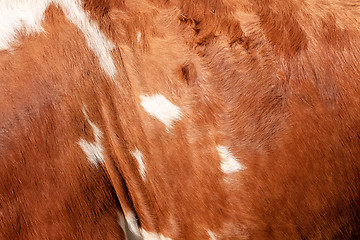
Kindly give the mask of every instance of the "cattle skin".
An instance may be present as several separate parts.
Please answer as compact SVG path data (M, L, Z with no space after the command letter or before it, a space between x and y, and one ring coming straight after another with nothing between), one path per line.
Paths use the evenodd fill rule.
M292 240L339 239L360 239L360 2L355 0L331 0L325 1L303 0L171 0L40 0L31 4L23 0L16 1L4 0L0 6L0 68L0 239L160 239L165 240L188 239Z

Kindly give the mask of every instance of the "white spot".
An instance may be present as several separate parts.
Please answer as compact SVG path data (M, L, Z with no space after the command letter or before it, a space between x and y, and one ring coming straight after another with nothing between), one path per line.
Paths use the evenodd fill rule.
M137 41L139 44L141 39L141 35L142 35L140 31L137 31L137 36L136 34Z
M181 117L181 109L175 105L173 104L162 95L158 94L154 94L156 95L150 96L144 95L140 96L141 100L141 106L152 116L156 118L163 123L164 123L167 128L167 129L171 128L173 123L175 120L179 120Z
M139 169L142 179L145 181L146 176L145 167L143 160L143 155L136 147L135 151L133 151L131 152L133 156L134 156L138 163L139 167Z
M110 77L114 78L117 72L115 65L112 58L111 51L115 47L111 41L107 39L105 35L100 30L96 23L90 19L87 13L82 9L80 0L38 0L35 2L31 0L0 0L0 50L11 50L10 43L14 42L19 32L23 32L27 34L39 33L43 31L40 21L44 20L45 12L48 7L51 3L55 3L60 7L61 7L66 17L82 31L89 47L99 59L99 63L104 72Z
M171 238L168 238L164 236L161 234L148 232L143 229L141 230L142 234L144 240L171 240Z
M131 232L137 236L140 236L140 231L138 227L137 221L135 215L131 212L127 212L125 215L125 217L128 227Z
M137 232L137 234L134 234L134 233L130 231L129 226L125 219L124 215L119 212L118 213L118 223L122 229L125 235L125 239L128 240L142 240L139 229Z
M208 230L207 232L210 237L210 240L216 240L216 236L212 231Z
M95 141L93 142L89 142L84 139L81 138L78 142L79 146L80 146L87 156L87 158L93 165L98 166L98 162L103 163L104 161L103 149L101 143L102 133L98 127L92 122L89 119L84 109L83 110L83 111L87 121L91 127L93 132Z
M228 148L220 145L216 147L221 158L221 162L220 166L222 171L226 174L229 174L237 172L241 170L245 170L245 167L241 164L238 161L232 154Z
M118 223L122 229L125 235L125 239L128 240L127 231L128 233L128 231L125 219L123 215L119 212L118 213Z
M20 33L24 33L29 35L42 32L41 22L44 18L44 14L51 1L47 0L38 1L26 0L21 1L17 0L0 0L0 50L11 50L10 44L16 41L16 36Z

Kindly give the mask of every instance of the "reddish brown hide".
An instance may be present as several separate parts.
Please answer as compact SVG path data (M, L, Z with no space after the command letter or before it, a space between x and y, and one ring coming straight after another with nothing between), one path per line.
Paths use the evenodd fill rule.
M259 0L121 0L84 0L79 5L95 27L113 45L108 53L92 37L101 35L86 35L87 25L83 29L69 18L60 0L48 5L41 23L44 32L29 34L20 31L10 49L0 51L0 239L221 239L255 240L260 239L360 239L360 233L360 21L360 3L354 0L302 1ZM109 68L116 72L111 76Z

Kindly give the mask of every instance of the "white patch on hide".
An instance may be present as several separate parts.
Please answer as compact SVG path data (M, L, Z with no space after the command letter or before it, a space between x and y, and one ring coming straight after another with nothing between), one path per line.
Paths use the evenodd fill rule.
M210 240L216 240L216 236L212 231L208 230L207 232L210 238Z
M138 163L140 173L143 180L145 181L146 176L146 172L145 165L143 161L143 155L137 148L133 151L131 151L132 155L134 156Z
M43 30L41 23L44 19L46 10L51 3L57 4L63 11L66 17L76 26L82 31L86 40L88 46L94 53L97 57L100 65L102 69L109 77L114 78L117 72L112 56L111 51L115 46L100 30L96 23L90 19L87 13L82 9L80 0L39 0L35 1L29 0L0 0L0 50L11 50L11 43L15 42L18 34L22 32L29 35L42 32Z
M125 237L125 240L143 240L142 236L138 234L140 234L140 230L137 231L137 234L135 234L129 229L129 225L126 220L123 214L119 212L118 213L118 223L122 229L124 233Z
M103 149L101 143L101 139L103 134L97 126L91 121L89 119L84 109L83 110L83 111L87 121L91 127L93 132L95 141L93 142L89 142L84 139L81 138L78 142L79 145L87 156L87 158L91 164L95 165L97 167L99 163L103 163L104 161Z
M142 228L141 232L144 240L173 240L170 238L168 238L164 236L161 234L148 232L143 229Z
M0 50L11 50L11 43L16 42L16 38L19 33L23 33L29 35L42 32L43 30L41 23L45 16L44 14L51 1L47 0L37 1L35 2L31 0L0 0Z
M219 154L221 158L220 168L225 174L229 174L237 172L241 170L245 170L245 167L241 164L238 161L233 155L228 148L224 146L218 145L217 148Z
M163 123L164 123L167 128L168 129L172 127L173 122L180 119L181 117L181 109L172 103L168 100L162 95L158 94L157 94L150 96L144 95L140 96L141 100L141 105L145 110L147 112L152 116L156 118Z
M127 212L125 215L125 218L129 229L135 236L139 237L141 233L140 234L140 229L139 229L135 215L131 212Z
M118 223L122 229L124 233L125 237L126 240L128 240L127 231L128 233L128 231L125 219L123 215L119 212L118 213Z
M141 34L142 35L140 31L137 31L136 38L137 38L137 42L140 43L141 38Z

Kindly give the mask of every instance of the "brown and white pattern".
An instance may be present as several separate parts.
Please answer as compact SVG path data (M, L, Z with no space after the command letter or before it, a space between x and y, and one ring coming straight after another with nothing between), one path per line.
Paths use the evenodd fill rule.
M130 240L225 239L360 239L360 83L360 4L354 0L335 1L281 0L260 1L234 0L177 0L171 1L149 0L1 0L0 5L0 239L126 239Z

